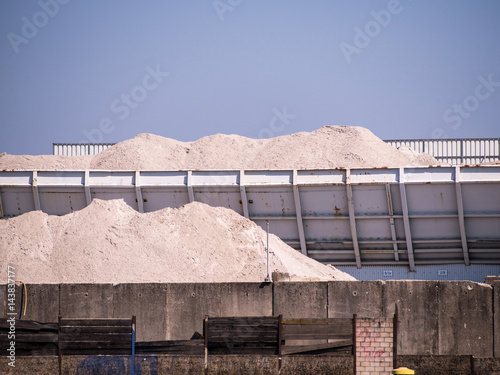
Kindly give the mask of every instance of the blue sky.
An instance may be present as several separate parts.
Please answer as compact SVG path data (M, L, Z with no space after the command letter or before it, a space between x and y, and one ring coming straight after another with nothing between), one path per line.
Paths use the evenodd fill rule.
M366 127L382 139L421 138L500 137L500 2L496 0L471 1L399 0L384 1L200 0L89 1L66 0L45 0L35 1L3 0L0 4L0 121L0 151L15 154L51 154L53 142L119 142L145 132L186 141L217 133L236 134L256 138L314 130L326 125L353 125Z

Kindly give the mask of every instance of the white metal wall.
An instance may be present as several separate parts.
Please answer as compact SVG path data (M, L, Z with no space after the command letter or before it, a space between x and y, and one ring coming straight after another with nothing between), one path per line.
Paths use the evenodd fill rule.
M424 152L433 156L441 162L453 164L479 164L485 162L491 162L500 160L500 138L477 138L473 139L425 139L403 140L386 140L387 143L397 148L402 145L408 146L420 153Z
M95 155L103 151L115 143L68 143L53 143L53 155L73 156L88 155Z

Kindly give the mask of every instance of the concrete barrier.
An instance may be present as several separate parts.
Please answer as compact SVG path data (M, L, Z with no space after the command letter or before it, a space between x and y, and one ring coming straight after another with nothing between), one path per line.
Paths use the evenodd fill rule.
M486 357L493 356L493 288L486 284L480 284L467 281L460 281L456 282L449 281L438 283L438 299L439 303L438 326L438 355L472 355Z
M57 284L27 284L27 292L28 296L26 310L26 314L23 319L39 321L44 323L57 322L59 310L59 300L60 286Z
M412 355L402 355L397 357L397 367L406 367L415 371L415 374L422 375L447 375L451 374L456 375L468 375L472 374L471 367L471 358L468 356L442 356L432 355L428 356Z
M65 318L113 318L113 284L60 284L60 306L59 315Z
M313 357L303 356L286 356L282 358L280 375L312 374L325 374L348 375L353 375L353 360L352 356L317 356Z
M493 286L469 282L435 281L351 281L313 282L276 282L272 284L248 283L138 284L31 284L27 286L28 294L27 315L23 318L56 323L58 315L68 318L130 317L136 314L138 326L138 341L189 339L195 331L202 332L204 315L217 316L268 316L281 314L285 317L324 318L350 318L354 312L360 317L379 317L392 318L397 305L399 310L398 353L406 355L451 355L500 356L500 280L492 280ZM0 299L6 302L6 284L0 287ZM17 288L16 307L19 313L21 289ZM4 303L0 303L1 315L5 317Z
M0 374L5 375L31 375L35 374L40 375L53 375L59 373L58 356L44 356L22 357L16 356L15 367L8 366L9 360L3 353L0 359Z
M220 284L191 283L193 284L168 284L167 291L167 340L184 340L189 339L195 331L203 333L203 322L205 315L214 316L221 316L221 299Z
M384 288L383 298L385 317L390 318L394 316L396 305L399 313L398 339L398 353L405 354L439 354L438 343L438 310L439 306L438 295L438 282L432 281L387 281Z
M237 355L228 355L224 356L220 355L208 356L208 374L211 375L231 374L260 375L274 375L279 374L279 360L277 356Z
M274 284L274 316L282 314L284 318L296 318L300 317L315 318L327 318L328 310L328 291L327 293L328 283L324 282L283 282Z
M500 280L493 282L493 304L494 318L493 322L494 342L494 356L500 359Z
M376 318L384 316L383 292L385 284L383 281L333 281L328 283L328 318L352 318L353 314L357 314L359 318Z
M269 283L225 283L220 285L221 291L221 316L273 316L273 285Z
M193 283L191 284L168 284L167 291L167 339L173 340L189 339L195 331L202 333L203 329L203 320L206 315L218 317L223 316L272 316L272 284L248 283Z
M113 287L113 318L129 318L135 315L137 319L136 336L136 341L157 341L166 340L167 334L167 324L166 320L167 312L167 284L149 283L143 284L118 284Z

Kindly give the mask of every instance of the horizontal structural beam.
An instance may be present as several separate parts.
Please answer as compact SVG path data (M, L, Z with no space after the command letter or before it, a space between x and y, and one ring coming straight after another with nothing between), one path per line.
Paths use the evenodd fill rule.
M92 199L123 199L140 212L154 211L166 207L175 207L196 200L205 201L207 196L216 196L215 204L236 210L263 227L266 220L271 222L271 231L291 246L304 253L323 260L329 258L333 262L354 262L357 267L380 260L409 265L413 271L416 264L437 259L474 265L480 262L500 262L500 255L497 250L500 246L500 202L493 198L500 195L500 166L486 167L415 167L384 169L367 168L324 170L241 170L119 171L88 170L76 171L49 171L27 170L0 171L0 217L12 217L35 209L58 215L69 213L74 208L91 204Z

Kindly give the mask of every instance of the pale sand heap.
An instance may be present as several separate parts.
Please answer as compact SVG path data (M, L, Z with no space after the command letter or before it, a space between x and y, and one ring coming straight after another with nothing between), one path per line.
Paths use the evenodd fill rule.
M79 211L63 216L51 216L36 210L14 218L0 220L0 267L6 270L8 264L16 266L16 279L29 283L133 283L156 282L262 282L266 275L266 232L256 224L230 209L219 207L215 208L202 203L194 202L177 209L167 208L149 213L140 213L131 208L122 200L94 200L89 206ZM290 274L292 280L355 280L352 277L330 266L324 265L304 255L288 246L275 235L270 235L270 273L274 271Z
M426 154L419 154L408 148L398 150L380 139L366 128L346 126L326 126L312 132L303 132L267 139L253 139L235 135L226 135L218 134L205 137L193 142L183 142L150 134L140 134L132 139L121 142L107 149L95 156L18 156L4 154L0 155L0 169L49 169L62 170L67 169L144 170L215 169L327 169L331 168L424 166L441 164L434 158Z

